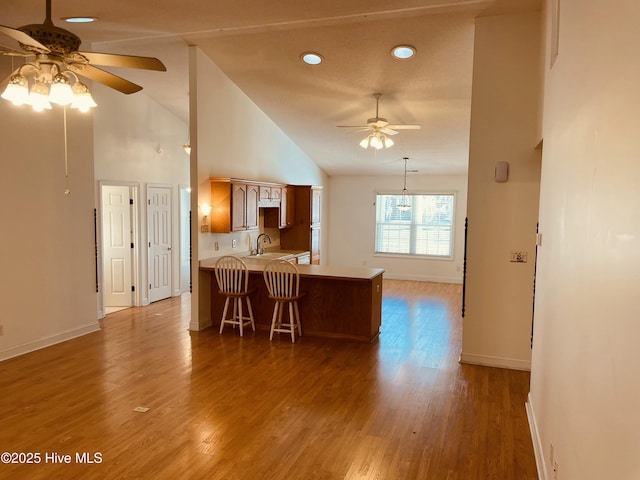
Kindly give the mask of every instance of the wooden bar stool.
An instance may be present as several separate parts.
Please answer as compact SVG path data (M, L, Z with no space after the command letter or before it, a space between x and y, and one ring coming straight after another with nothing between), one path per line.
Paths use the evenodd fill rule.
M290 333L292 342L295 342L295 331L297 326L298 336L302 335L300 318L297 301L304 295L299 292L299 272L297 266L293 263L285 260L277 259L268 263L264 269L264 277L268 292L271 299L275 300L275 303L270 332L270 340L272 340L274 332L281 332ZM288 303L289 320L288 324L282 322L284 308Z
M247 265L239 257L228 255L219 258L215 264L215 274L220 294L226 296L219 332L221 334L225 325L228 324L239 327L239 331L241 338L243 335L243 326L250 324L254 332L255 328L254 318L249 295L253 290L248 290L248 284L249 274ZM230 300L233 300L232 316L227 319L227 314ZM248 312L248 316L243 315L243 300L245 298Z

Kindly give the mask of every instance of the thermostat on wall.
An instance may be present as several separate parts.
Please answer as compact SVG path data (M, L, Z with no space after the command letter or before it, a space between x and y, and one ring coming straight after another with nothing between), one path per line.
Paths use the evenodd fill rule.
M495 172L495 181L501 183L508 181L509 170L509 166L508 162L503 161L496 163Z

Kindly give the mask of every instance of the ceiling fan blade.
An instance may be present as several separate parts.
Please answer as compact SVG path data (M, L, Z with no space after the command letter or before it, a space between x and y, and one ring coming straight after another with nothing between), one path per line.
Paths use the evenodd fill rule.
M26 57L32 55L23 51L19 51L14 48L11 47L0 43L0 54L4 55Z
M421 129L421 125L417 124L396 124L394 125L390 124L386 126L388 128L400 130L401 129L412 129L414 130Z
M370 126L366 125L339 125L336 127L341 128L360 128L367 129L371 128Z
M27 34L19 30L4 26L0 25L0 32L12 38L22 44L27 45L36 49L44 53L48 53L51 51L42 44Z
M142 90L142 87L111 73L96 67L90 65L86 65L79 67L71 64L67 67L76 73L92 80L96 81L125 94L131 94Z
M114 67L118 67L142 69L160 71L167 71L165 66L158 58L137 56L88 52L77 52L88 59L91 64Z
M394 135L398 133L398 132L387 127L383 127L385 128L380 128L379 131L385 134L390 135Z

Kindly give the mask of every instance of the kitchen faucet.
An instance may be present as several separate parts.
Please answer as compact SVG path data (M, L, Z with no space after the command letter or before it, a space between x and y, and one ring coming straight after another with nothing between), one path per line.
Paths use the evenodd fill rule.
M256 243L256 254L259 254L264 253L265 249L264 248L260 249L260 240L264 235L268 240L270 245L272 243L272 239L269 235L265 233L261 233L257 238Z

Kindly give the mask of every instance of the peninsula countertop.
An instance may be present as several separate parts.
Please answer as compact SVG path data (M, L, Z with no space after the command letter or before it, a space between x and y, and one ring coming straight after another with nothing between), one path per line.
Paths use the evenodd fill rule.
M382 299L383 269L343 266L334 266L299 264L300 280L300 290L305 293L299 304L303 335L346 339L364 342L372 342L378 337L382 319ZM257 330L269 330L272 321L274 302L269 296L263 277L264 267L274 258L270 254L261 257L239 255L245 262L249 270L249 287L252 291L251 300ZM211 323L218 326L224 310L225 298L218 290L214 274L216 261L219 257L200 260L200 271L204 274L211 274L211 282L208 287L211 303Z
M299 270L301 277L311 277L364 280L370 280L383 273L385 269L345 266L310 265L302 264L297 266ZM238 255L246 263L250 272L263 272L265 265L274 258L264 258ZM219 257L213 257L199 261L200 270L214 270L215 263Z

